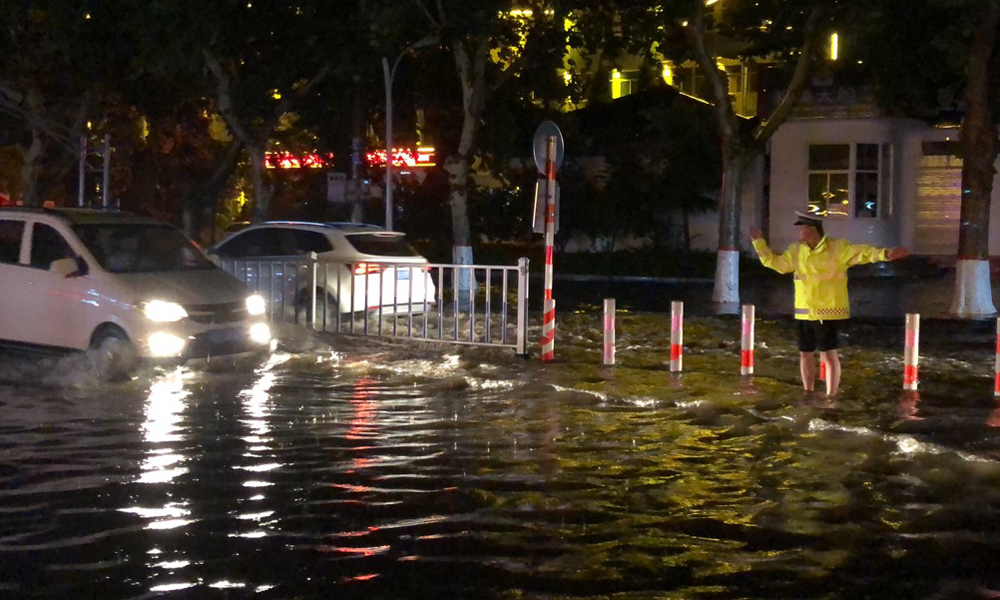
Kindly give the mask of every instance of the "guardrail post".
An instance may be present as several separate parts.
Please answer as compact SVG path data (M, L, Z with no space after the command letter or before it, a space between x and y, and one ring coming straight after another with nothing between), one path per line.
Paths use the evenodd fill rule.
M521 257L518 261L518 294L517 317L517 332L516 353L524 357L527 353L527 328L528 324L527 313L527 308L529 292L528 281L528 271L529 259L525 257Z
M315 331L317 328L316 314L317 302L316 292L318 280L317 266L318 268L317 253L311 251L308 256L308 262L310 273L311 286L309 295L310 299L310 310L312 326Z

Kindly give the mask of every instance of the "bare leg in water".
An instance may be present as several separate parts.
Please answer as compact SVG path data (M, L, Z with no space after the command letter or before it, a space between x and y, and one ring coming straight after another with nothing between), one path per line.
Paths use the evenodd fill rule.
M839 390L839 384L841 376L841 366L837 350L821 351L821 358L826 364L826 392L828 397L835 397Z
M817 370L814 353L812 352L800 352L800 371L803 385L805 392L810 392L814 391Z

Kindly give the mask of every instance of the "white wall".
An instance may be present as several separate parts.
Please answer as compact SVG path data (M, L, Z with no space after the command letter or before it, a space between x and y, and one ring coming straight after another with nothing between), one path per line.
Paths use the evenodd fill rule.
M911 149L904 142L905 132L912 127L922 125L915 122L893 119L807 119L787 122L781 126L772 139L770 148L771 154L769 243L774 249L782 249L797 239L794 224L796 211L806 211L808 194L808 149L810 145L824 143L891 143L894 149L894 201L888 211L883 204L881 216L877 219L827 218L823 227L828 235L881 246L894 246L900 243L901 224L913 218L905 212L912 207L912 202L898 203L898 183L909 177L915 183L915 170L906 166L912 162ZM912 178L905 174L908 169L913 172ZM919 141L915 151L920 152Z

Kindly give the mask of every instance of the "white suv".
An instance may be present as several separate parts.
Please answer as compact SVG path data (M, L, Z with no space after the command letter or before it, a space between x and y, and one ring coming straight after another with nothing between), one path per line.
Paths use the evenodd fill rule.
M173 226L155 220L113 211L82 209L4 209L0 212L0 342L22 348L48 350L84 350L110 344L124 353L140 358L165 359L207 358L263 352L271 346L270 328L264 319L265 299L251 293L246 286L214 265L192 242Z
M386 231L379 226L353 223L274 221L251 226L233 234L207 251L209 255L217 258L227 269L269 298L272 306L293 308L300 314L312 305L312 290L315 290L317 307L334 307L341 313L379 311L385 314L420 314L436 303L436 287L429 272L429 262L407 242L403 233ZM316 254L318 265L315 289L305 264L311 252Z

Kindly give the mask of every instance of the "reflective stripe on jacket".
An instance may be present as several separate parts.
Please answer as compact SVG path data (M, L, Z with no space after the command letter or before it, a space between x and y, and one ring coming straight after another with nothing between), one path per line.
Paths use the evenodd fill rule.
M780 255L774 254L762 237L753 241L753 245L763 265L781 273L794 273L795 304L795 318L802 320L841 320L850 318L847 279L847 269L852 266L888 260L887 249L861 244L852 244L846 240L824 236L814 249L800 241L794 242Z

